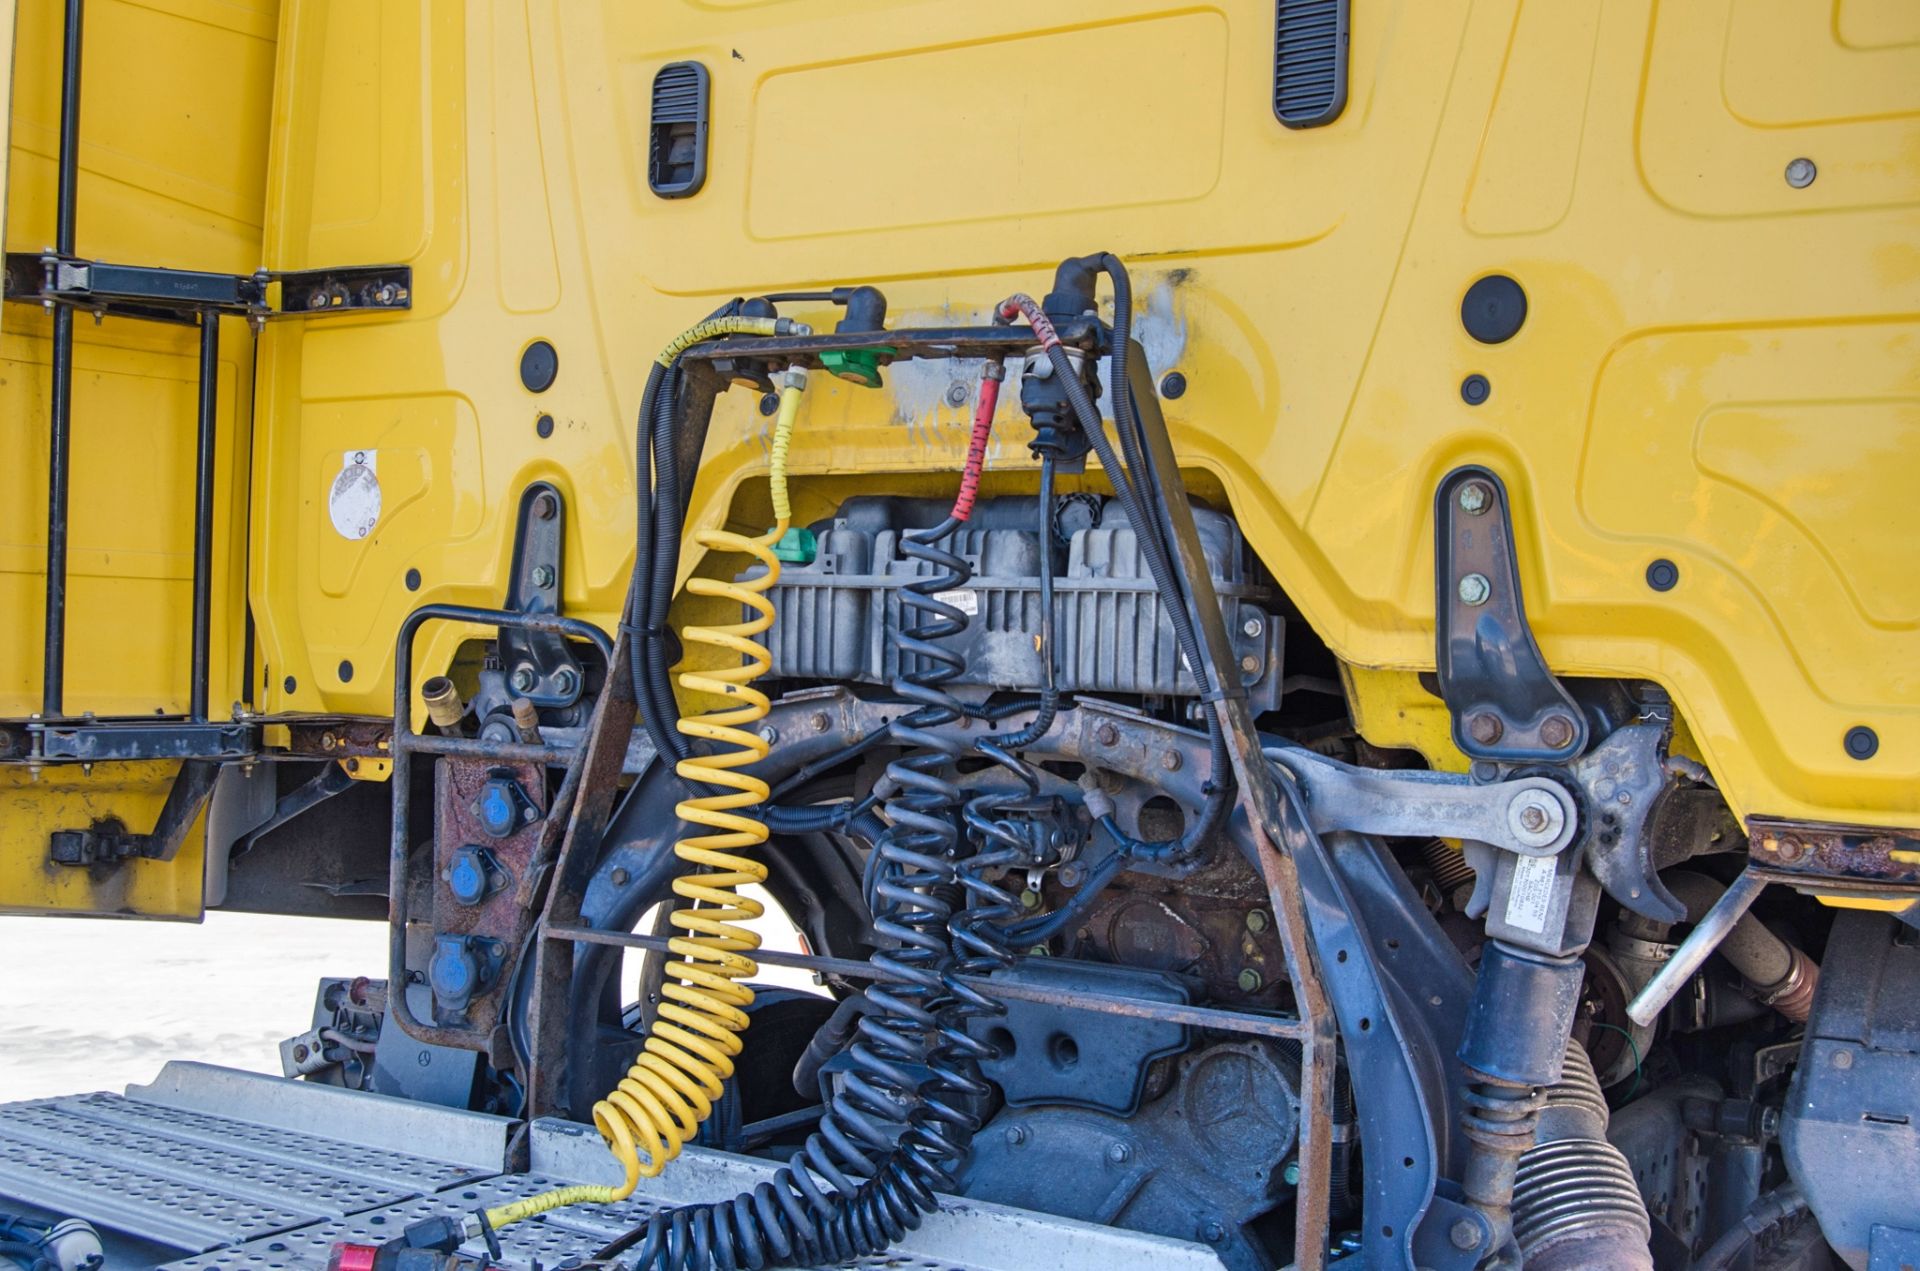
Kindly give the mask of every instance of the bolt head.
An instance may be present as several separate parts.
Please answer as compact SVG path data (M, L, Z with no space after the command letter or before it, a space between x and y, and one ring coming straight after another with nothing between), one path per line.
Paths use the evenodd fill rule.
M1520 809L1519 820L1523 827L1530 831L1537 832L1545 828L1548 822L1548 816L1544 809L1536 805L1530 805Z
M1028 1141L1029 1133L1024 1125L1015 1124L1008 1127L1005 1131L1006 1142L1011 1146L1019 1147Z
M1834 1067L1843 1070L1852 1068L1854 1061L1853 1051L1847 1049L1836 1050L1832 1057L1832 1063Z
M1504 733L1504 725L1497 715L1487 711L1480 711L1469 716L1467 722L1467 732L1470 739L1481 745L1490 745L1498 742Z
M532 573L532 581L536 587L544 589L552 586L554 581L554 570L549 566L541 565L535 567Z
M1247 618L1242 625L1243 633L1249 637L1258 637L1264 628L1262 623L1258 618Z
M1199 1225L1198 1234L1203 1243L1216 1244L1224 1240L1226 1236L1226 1230L1223 1224L1216 1220L1208 1220Z
M1457 496L1458 506L1470 515L1481 515L1491 504L1491 491L1484 482L1474 481L1468 483L1461 488Z
M946 399L949 405L957 407L963 406L967 403L969 396L968 388L963 382L955 381L949 387L946 393Z
M1461 1218L1452 1223L1449 1233L1450 1242L1457 1248L1464 1251L1477 1248L1481 1241L1480 1229L1471 1219Z
M764 725L758 731L759 738L769 745L776 743L779 735L777 729L770 725Z
M1181 755L1176 751L1168 750L1161 755L1161 765L1164 770L1170 772L1178 771L1182 767L1183 761Z
M1269 917L1264 909L1253 909L1246 915L1245 924L1249 931L1255 933L1265 932L1269 924Z
M1798 157L1789 162L1785 170L1785 178L1790 187L1797 189L1805 188L1813 183L1817 176L1817 166L1810 158Z
M1556 749L1566 746L1574 739L1574 722L1565 715L1557 714L1549 717L1542 723L1540 736L1543 744Z
M1489 599L1491 592L1490 582L1484 575L1477 573L1469 573L1460 579L1457 588L1458 597L1464 603L1470 606L1478 606L1484 604Z
M1263 984L1263 978L1258 970L1250 967L1241 969L1237 981L1239 987L1242 991L1251 993L1259 990Z
M615 886L625 886L630 878L629 872L624 867L617 867L611 872L610 879Z
M1112 746L1116 744L1119 738L1117 729L1112 723L1101 723L1095 731L1095 741L1102 746Z
M824 712L815 712L810 717L809 723L813 731L817 733L824 733L830 726L829 716Z
M1109 1145L1106 1151L1106 1159L1113 1164L1123 1164L1130 1160L1132 1153L1130 1147L1124 1143L1116 1142Z
M510 683L516 692L524 693L532 691L537 686L537 675L531 666L523 664L514 669L510 678Z
M551 520L557 513L558 507L556 498L550 493L543 493L536 497L533 509L536 517L541 520Z
M1260 664L1259 659L1253 655L1245 655L1239 659L1239 664L1242 671L1249 674L1258 672Z

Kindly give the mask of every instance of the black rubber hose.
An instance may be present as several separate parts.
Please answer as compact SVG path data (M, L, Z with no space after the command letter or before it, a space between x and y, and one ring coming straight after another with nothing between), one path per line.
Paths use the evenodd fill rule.
M1057 685L1054 608L1054 578L1052 512L1055 482L1055 457L1049 453L1041 456L1038 498L1040 515L1039 544L1040 641L1044 660L1043 685L1034 719L1021 729L998 740L997 744L1007 750L1017 750L1035 742L1050 729L1058 713L1059 693Z
M1809 1207L1797 1184L1789 1183L1766 1194L1754 1202L1736 1225L1719 1237L1693 1265L1693 1271L1727 1271L1759 1236L1798 1216Z

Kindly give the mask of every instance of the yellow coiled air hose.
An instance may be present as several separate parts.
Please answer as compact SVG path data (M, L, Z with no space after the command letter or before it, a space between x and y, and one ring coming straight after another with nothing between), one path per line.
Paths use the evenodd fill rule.
M769 698L750 684L771 668L769 651L756 639L772 626L775 610L763 594L778 582L780 567L772 549L790 526L786 455L807 375L802 367L785 372L772 441L769 472L775 527L754 538L718 530L700 530L695 540L707 550L749 555L767 567L763 576L744 583L694 577L685 586L694 595L732 601L753 614L737 624L683 627L682 643L722 649L745 659L737 666L680 673L680 686L689 692L723 697L735 704L677 721L680 733L732 748L678 762L678 776L721 791L681 801L675 812L681 821L714 831L678 840L675 856L702 871L676 879L673 892L694 905L676 910L670 920L680 930L667 947L679 959L666 965L663 998L641 1054L613 1091L593 1107L593 1119L625 1173L621 1185L564 1187L484 1211L485 1222L495 1229L571 1203L613 1203L631 1196L640 1178L658 1175L704 1122L734 1070L754 993L741 982L759 973L751 952L760 946L759 934L738 924L762 917L764 907L734 889L767 879L767 866L737 852L767 842L765 823L743 812L768 798L767 783L741 770L768 756L770 744L749 726L768 715ZM716 333L713 321L694 328L669 347L669 355Z

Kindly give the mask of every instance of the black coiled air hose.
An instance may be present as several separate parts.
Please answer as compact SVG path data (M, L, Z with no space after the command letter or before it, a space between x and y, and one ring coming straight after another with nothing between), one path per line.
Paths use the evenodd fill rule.
M981 1048L963 1033L967 1013L1004 1009L955 979L951 895L957 882L966 894L978 893L956 874L960 788L942 774L962 756L961 746L940 730L963 713L944 686L965 669L961 657L936 642L965 630L966 615L935 595L962 586L971 574L964 558L941 546L960 524L954 518L903 538L903 553L934 568L903 587L899 670L893 688L917 708L892 726L891 734L909 750L889 767L888 827L877 840L874 927L885 945L871 958L881 977L866 993L872 1009L861 1017L849 1055L853 1066L805 1147L770 1181L729 1201L667 1209L601 1251L603 1260L632 1250L636 1271L733 1271L779 1264L840 1263L876 1253L894 1243L938 1206L936 1190L949 1189L978 1124L965 1100L985 1090L976 1067Z

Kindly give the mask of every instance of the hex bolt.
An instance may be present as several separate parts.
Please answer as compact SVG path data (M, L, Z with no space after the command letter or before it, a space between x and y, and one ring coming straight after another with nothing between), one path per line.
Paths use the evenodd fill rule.
M1239 664L1242 671L1249 674L1257 672L1260 666L1260 660L1255 656L1250 654L1241 657Z
M530 692L537 686L538 678L534 669L529 664L521 664L515 668L511 674L510 681L511 686L516 692L524 694Z
M1797 157L1789 162L1785 170L1785 178L1790 187L1801 190L1811 185L1817 177L1817 165L1808 157Z
M1258 637L1263 629L1263 623L1257 618L1247 618L1242 625L1242 632L1249 637Z
M1499 741L1504 733L1504 725L1497 715L1489 711L1478 711L1469 716L1467 722L1467 731L1470 739L1481 745L1491 745Z
M1119 739L1118 729L1112 723L1102 723L1095 729L1095 739L1098 744L1105 747L1110 747L1116 745Z
M965 383L955 380L946 391L946 400L949 405L957 407L966 405L969 397L969 390Z
M1020 1124L1015 1124L1008 1127L1005 1132L1005 1139L1010 1146L1019 1147L1026 1143L1029 1137L1029 1133L1026 1127Z
M826 712L814 712L810 717L809 723L813 731L817 733L824 733L830 725L830 719Z
M1473 481L1462 487L1457 496L1458 506L1468 514L1477 516L1485 512L1491 502L1491 493L1485 482Z
M1854 1056L1851 1050L1841 1049L1834 1052L1831 1061L1834 1067L1844 1070L1852 1068L1854 1061Z
M1209 1244L1218 1244L1226 1238L1226 1230L1223 1224L1216 1220L1207 1220L1199 1225L1198 1234L1202 1241Z
M1250 993L1257 991L1261 988L1264 982L1259 971L1251 967L1241 969L1237 981L1239 987L1242 991Z
M1301 1170L1298 1160L1287 1162L1282 1172L1283 1181L1290 1186L1297 1185L1300 1177Z
M759 738L770 746L777 743L779 735L778 730L770 725L764 725L758 731Z
M1245 919L1245 925L1249 931L1257 934L1265 931L1269 924L1269 916L1265 910L1256 908L1248 912Z
M610 880L616 887L625 887L630 879L630 873L623 867L617 867L610 873Z
M553 519L558 510L557 500L553 494L544 492L535 499L533 510L536 518L544 521Z
M1470 606L1478 606L1484 604L1490 598L1491 588L1489 581L1484 575L1477 573L1469 573L1461 578L1458 584L1457 593L1460 600Z
M545 589L551 587L554 581L554 570L548 565L537 565L532 572L532 582L536 588Z
M1031 890L1024 890L1018 899L1023 908L1030 909L1037 908L1041 902L1039 894Z
M1531 804L1522 808L1519 813L1519 819L1522 826L1529 831L1537 833L1546 827L1548 823L1548 816L1545 810L1539 806Z
M1570 744L1574 736L1574 725L1572 720L1564 714L1555 714L1547 718L1541 726L1540 735L1542 743L1557 750Z
M1466 1218L1459 1218L1450 1226L1449 1237L1451 1243L1457 1248L1464 1251L1477 1248L1481 1242L1480 1230L1477 1224Z
M562 697L571 697L576 691L578 687L578 677L576 672L570 668L562 668L553 675L553 683L555 692Z
M1109 1145L1106 1151L1106 1159L1111 1163L1116 1165L1125 1164L1132 1156L1131 1148L1126 1143L1116 1142Z
M1181 755L1176 751L1168 750L1161 755L1161 767L1167 772L1176 772L1182 767L1183 761Z

